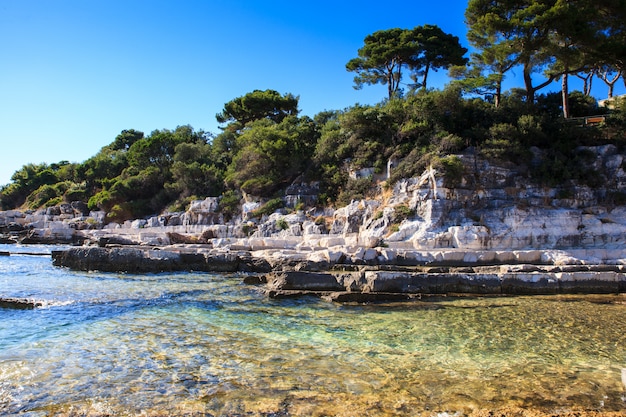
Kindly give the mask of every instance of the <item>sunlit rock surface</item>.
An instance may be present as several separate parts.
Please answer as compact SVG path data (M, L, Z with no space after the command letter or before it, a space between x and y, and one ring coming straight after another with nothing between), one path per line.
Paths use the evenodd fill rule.
M218 198L194 201L186 212L162 214L121 224L105 223L105 214L100 212L85 213L85 207L77 204L33 212L8 211L0 213L0 229L5 236L35 243L79 243L85 246L53 255L57 265L80 269L121 270L132 272L182 270L269 272L287 274L267 277L268 291L276 297L289 291L336 293L338 298L349 299L348 293L368 298L373 294L419 294L460 292L518 294L581 292L624 292L622 265L626 265L626 206L617 204L626 200L626 175L623 168L625 158L613 145L585 148L591 166L603 179L603 186L594 189L572 183L559 188L546 188L528 184L528 167L496 166L469 153L457 156L464 166L464 174L451 185L441 173L430 167L420 177L403 179L390 188L382 187L377 199L351 201L345 208L298 211L295 196L304 195L312 201L317 187L300 184L291 188L287 208L259 218L250 214L263 205L248 195L241 216L226 223L220 213Z
M465 167L464 176L452 186L447 185L442 173L430 168L419 177L403 179L376 199L354 201L342 208L289 212L284 209L263 218L249 218L251 212L262 206L261 202L247 201L243 206L243 216L225 223L219 209L219 199L212 197L192 202L187 211L179 213L165 213L145 219L138 219L121 224L105 223L106 215L101 212L86 213L86 207L77 202L34 212L0 211L0 233L31 243L84 243L149 245L156 246L177 243L201 243L252 249L300 249L341 246L381 247L422 250L432 249L503 250L533 249L623 248L626 229L626 207L610 196L626 196L626 175L623 169L624 155L618 153L614 145L584 148L587 154L596 155L588 164L604 178L605 185L596 189L573 184L557 188L547 188L528 184L528 168L495 166L470 153L458 156ZM295 196L304 195L313 202L312 194L318 187L300 184L290 188L288 206L293 206Z

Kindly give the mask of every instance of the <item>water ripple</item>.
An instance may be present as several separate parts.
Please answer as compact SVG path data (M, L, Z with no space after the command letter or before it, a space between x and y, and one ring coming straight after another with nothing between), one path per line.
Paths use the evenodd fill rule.
M0 260L0 296L23 294L49 302L45 308L30 310L0 310L0 415L60 415L408 415L418 412L467 412L479 408L518 407L549 410L575 408L606 411L624 410L626 350L626 307L621 296L444 299L384 305L338 305L312 298L268 300L254 287L242 285L242 276L206 274L122 274L78 273L51 267L46 259L26 257Z

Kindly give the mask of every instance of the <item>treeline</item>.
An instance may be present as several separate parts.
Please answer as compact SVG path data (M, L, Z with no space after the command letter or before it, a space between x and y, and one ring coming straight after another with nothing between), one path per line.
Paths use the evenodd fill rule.
M294 181L319 182L321 191L319 204L345 204L354 198L365 197L372 189L371 177L357 179L349 177L349 171L370 168L379 173L385 172L389 159L398 161L388 182L420 174L430 165L446 173L449 180L458 179L460 164L450 155L472 146L484 157L521 164L531 162L533 146L544 150L548 156L541 165L532 167L531 174L533 181L551 185L574 179L594 185L594 173L581 170L579 145L621 144L625 141L626 114L619 105L600 127L584 127L561 118L560 94L540 95L532 106L514 92L504 95L499 108L482 99L464 97L460 89L451 86L441 91L423 91L370 106L357 105L341 111L324 111L312 118L299 115L297 97L271 90L251 92L226 104L218 119L226 124L218 136L195 130L190 126L180 126L173 130L155 130L148 135L134 130L125 130L94 156L81 163L60 162L55 164L26 165L12 176L12 182L1 189L0 198L3 209L22 207L33 209L79 200L88 203L89 208L107 211L109 221L121 221L162 212L183 210L190 200L210 196L221 196L225 217L235 215L242 193L271 199L283 195L284 189ZM609 112L581 93L573 93L571 110L577 117Z
M372 192L373 177L353 178L348 173L366 168L383 174L389 161L395 161L388 185L400 178L417 175L430 165L444 172L449 183L460 177L461 164L452 155L469 147L487 158L529 165L530 180L553 186L573 179L593 186L600 185L601 177L581 163L586 154L577 150L580 145L623 144L626 124L624 101L614 100L612 109L599 108L590 91L593 79L605 81L611 95L615 84L626 72L626 2L622 0L514 0L508 1L470 0L465 14L469 40L475 51L468 57L458 38L433 25L378 31L366 37L357 57L345 64L348 71L355 72L355 89L371 84L387 85L388 95L379 105L356 105L343 110L325 111L311 117L299 115L298 97L269 90L251 92L228 102L216 117L222 128L217 136L182 125L173 130L156 130L148 134L126 129L96 155L82 163L30 164L22 167L0 191L0 203L3 209L22 207L34 209L79 200L87 203L91 209L103 209L111 222L163 212L182 210L191 199L220 195L225 218L234 215L243 193L277 201L287 187L295 181L320 183L319 205L341 205ZM448 70L453 80L442 90L427 89L428 73L441 69ZM523 74L524 88L503 91L503 80L515 69ZM609 115L600 126L582 127L573 118L601 114ZM569 92L569 76L578 76L583 82L583 92ZM560 78L561 93L539 94L540 90ZM532 159L533 146L544 151L541 162Z
M467 58L467 49L461 46L457 37L446 33L436 26L426 25L408 29L396 28L378 31L366 37L364 46L358 51L358 57L347 62L346 69L357 73L354 79L356 89L366 84L382 84L388 86L388 98L401 96L407 91L411 93L418 89L426 89L429 72L445 68L466 93L483 96L498 108L502 99L504 79L514 71L522 75L524 98L527 103L532 104L539 91L557 80L561 81L562 114L566 119L572 115L569 103L569 77L574 76L583 81L583 94L590 95L594 78L602 81L608 86L608 97L612 98L615 85L621 77L626 87L626 2L622 0L512 0L508 1L470 0L464 15L468 29L467 39L475 51Z

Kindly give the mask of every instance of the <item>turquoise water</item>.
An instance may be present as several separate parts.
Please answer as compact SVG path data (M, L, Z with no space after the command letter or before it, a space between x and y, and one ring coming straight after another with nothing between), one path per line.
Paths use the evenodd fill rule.
M255 287L242 284L243 276L187 273L135 275L75 272L53 267L49 256L14 255L0 258L0 297L32 298L44 302L44 307L33 310L0 309L0 415L39 416L66 415L102 415L145 416L161 415L244 416L378 416L466 414L473 410L518 407L549 411L572 410L626 411L626 390L621 373L626 366L626 296L587 296L443 299L384 305L339 305L315 299L269 300ZM47 247L0 246L0 251L50 251Z

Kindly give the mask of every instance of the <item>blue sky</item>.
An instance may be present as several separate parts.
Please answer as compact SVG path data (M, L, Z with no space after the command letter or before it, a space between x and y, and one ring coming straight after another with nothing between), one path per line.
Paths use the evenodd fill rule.
M147 134L156 129L171 129L188 124L199 130L219 133L215 116L226 102L256 89L271 89L300 96L301 114L312 116L323 110L342 109L357 103L375 104L386 96L385 86L366 86L361 90L353 90L353 74L345 71L345 64L356 56L365 36L377 30L396 27L409 28L425 24L435 24L458 37L466 47L464 16L467 0L427 1L308 1L183 0L0 0L0 184L8 183L12 174L26 163L82 162L111 142L124 129L141 130ZM428 77L431 86L440 88L449 80L441 71ZM598 90L605 91L597 81Z

